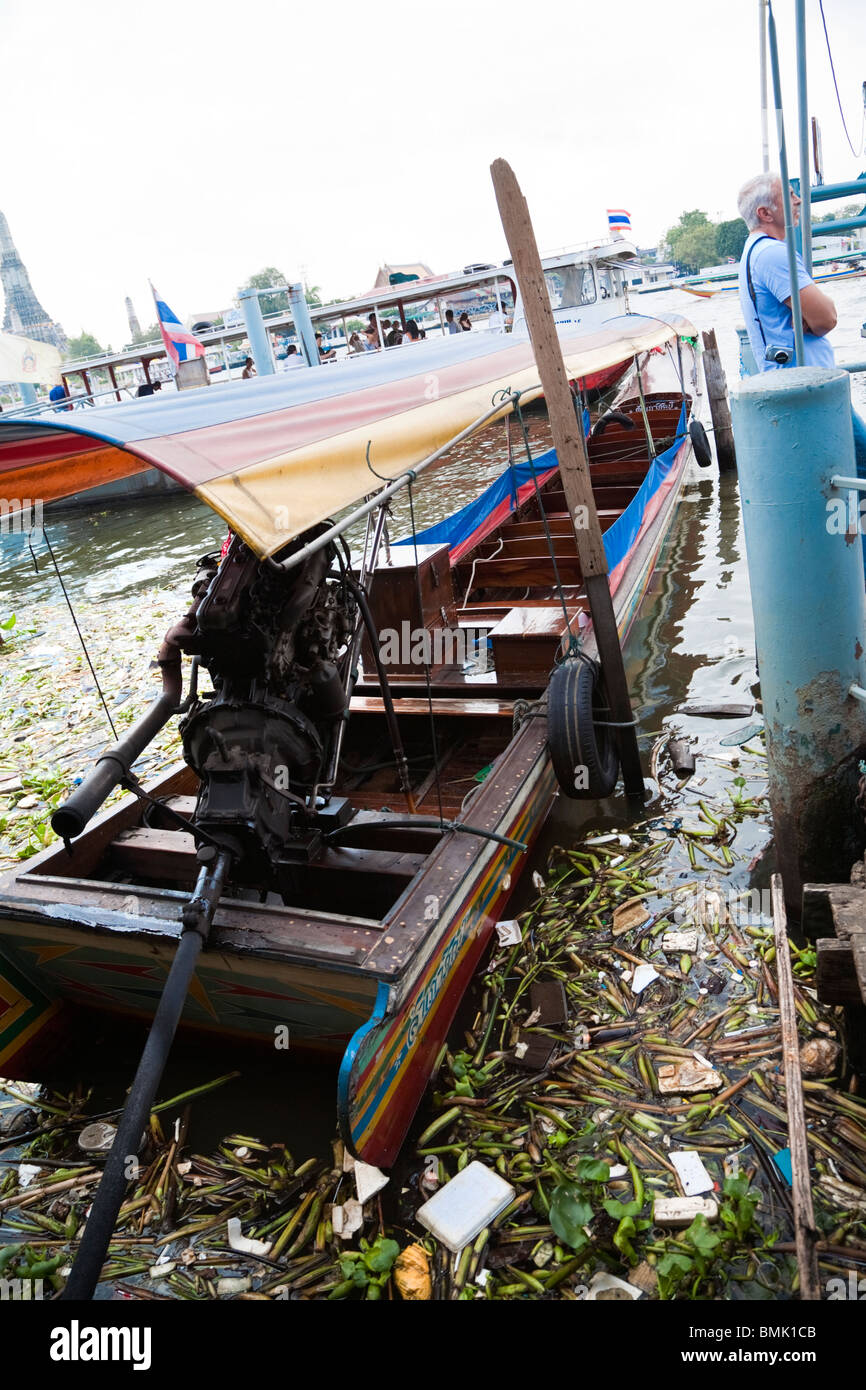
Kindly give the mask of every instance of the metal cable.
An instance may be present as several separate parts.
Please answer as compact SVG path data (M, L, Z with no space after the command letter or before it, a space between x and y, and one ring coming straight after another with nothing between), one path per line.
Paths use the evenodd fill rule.
M43 527L43 536L65 600L89 668L94 680L98 694L107 718L113 736L116 741L118 736L104 695L95 669L92 662L70 598L68 593L47 532Z
M858 159L861 153L852 143L845 118L840 95L831 48L823 4L823 0L819 0L819 6L831 70L839 111L847 141L853 155Z

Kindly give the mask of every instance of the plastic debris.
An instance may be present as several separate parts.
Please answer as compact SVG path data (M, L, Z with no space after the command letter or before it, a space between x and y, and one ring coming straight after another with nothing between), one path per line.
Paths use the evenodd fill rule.
M748 717L754 711L754 704L738 704L734 703L718 704L699 704L687 704L679 707L679 713L693 717L714 718L729 718Z
M90 1154L107 1154L113 1143L117 1127L99 1120L87 1126L78 1135L78 1145L81 1150Z
M718 1090L723 1084L722 1077L707 1061L695 1054L695 1058L667 1064L660 1065L657 1072L658 1076L659 1090L662 1094L672 1094Z
M515 920L502 920L495 924L499 947L506 947L521 944L522 935L519 923Z
M661 938L661 949L665 954L678 955L684 952L693 952L697 951L698 933L696 928L679 931L667 932Z
M773 1154L773 1161L789 1187L793 1187L792 1160L791 1150L788 1146L779 1150Z
M802 1074L808 1077L829 1076L834 1072L840 1055L840 1048L836 1042L828 1038L814 1038L803 1044L800 1049L800 1064Z
M266 1256L271 1249L272 1243L244 1237L241 1228L241 1221L237 1216L227 1219L228 1242L231 1249L237 1252L257 1256Z
M364 1220L363 1204L354 1199L348 1199L343 1205L335 1205L332 1209L332 1226L335 1234L343 1240L349 1240L359 1229L363 1228Z
M354 1172L357 1197L362 1206L386 1186L390 1179L376 1167L356 1159L354 1165Z
M643 1261L630 1273L628 1281L643 1292L649 1295L655 1292L658 1282L658 1276L655 1269L647 1261Z
M633 900L616 907L613 913L613 934L616 936L629 930L639 927L649 920L651 914L647 911L642 902Z
M405 1248L398 1257L394 1266L394 1278L396 1286L402 1298L408 1301L429 1301L432 1296L432 1287L429 1256L424 1248L416 1243Z
M250 1290L252 1286L252 1279L248 1275L239 1277L222 1277L217 1280L216 1288L218 1297L233 1297Z
M699 1154L693 1150L670 1151L669 1157L678 1175L686 1196L693 1196L712 1191L714 1187L714 1181L704 1165Z
M653 1204L653 1220L657 1226L686 1227L690 1225L697 1215L702 1215L709 1221L715 1221L718 1215L718 1204L714 1198L694 1196L695 1197L656 1198Z
M471 1241L504 1209L515 1195L514 1187L485 1165L476 1160L471 1162L416 1212L417 1220L450 1250L455 1254Z
M636 967L630 987L634 994L639 994L655 980L660 978L659 973L652 965L644 963Z
M606 1272L595 1274L590 1282L585 1301L623 1301L636 1300L642 1297L642 1291L634 1285Z
M742 746L763 732L764 727L763 723L753 722L727 735L720 740L721 746L729 747L734 746Z
M42 1168L34 1164L22 1163L18 1167L18 1179L20 1188L26 1188L43 1172Z

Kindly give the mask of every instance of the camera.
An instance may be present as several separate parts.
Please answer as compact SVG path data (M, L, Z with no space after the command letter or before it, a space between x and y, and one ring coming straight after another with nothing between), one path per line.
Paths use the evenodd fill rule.
M791 359L791 352L785 347L773 344L766 346L764 357L766 361L782 366L786 365Z

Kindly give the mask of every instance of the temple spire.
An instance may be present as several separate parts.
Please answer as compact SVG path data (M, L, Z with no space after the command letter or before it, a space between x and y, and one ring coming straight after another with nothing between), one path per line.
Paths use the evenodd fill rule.
M0 211L0 274L5 302L3 331L55 345L63 352L68 348L68 342L61 326L50 319L34 293L27 271L15 246L4 214Z

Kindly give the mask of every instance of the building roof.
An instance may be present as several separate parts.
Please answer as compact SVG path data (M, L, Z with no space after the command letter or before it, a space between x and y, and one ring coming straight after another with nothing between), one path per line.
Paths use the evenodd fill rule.
M434 273L430 267L423 263L412 263L408 264L384 264L378 271L373 287L375 289L390 286L390 276L397 273L410 276L416 276L420 279L434 278Z

